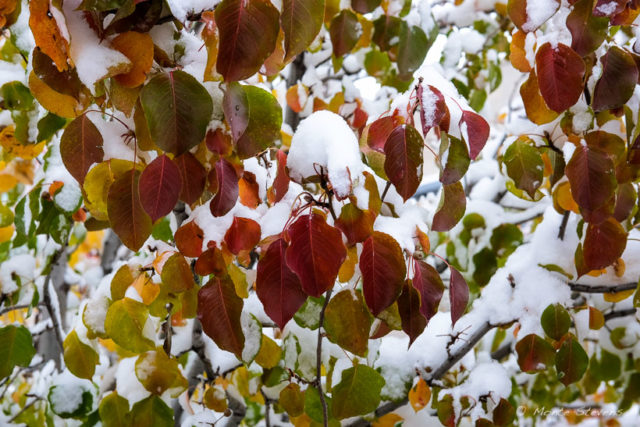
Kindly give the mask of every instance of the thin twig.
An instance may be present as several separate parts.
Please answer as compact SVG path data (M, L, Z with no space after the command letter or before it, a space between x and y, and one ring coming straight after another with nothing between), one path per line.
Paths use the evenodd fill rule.
M326 401L324 395L322 384L321 370L322 360L322 337L323 339L322 331L325 315L325 311L331 296L332 291L330 288L325 295L325 300L319 316L319 320L316 355L316 386L318 390L323 411L323 421L324 427L328 427L328 410Z
M29 304L19 304L21 305L17 305L5 308L1 310L0 311L0 316L1 316L12 311L23 309L27 309L32 306ZM39 304L35 306L36 308Z
M636 314L636 308L632 308L628 309L621 309L623 310L612 311L604 315L604 318L605 322L612 319L624 317L634 315Z
M575 292L591 293L595 294L602 293L617 293L632 290L637 288L638 284L637 282L633 282L620 284L616 285L595 285L581 284L569 282L568 284L571 290Z
M387 181L381 197L381 203L383 203L389 189L391 185L391 182L389 181Z
M51 269L47 275L44 284L44 304L46 307L52 322L56 340L59 345L61 352L64 351L63 342L63 334L60 317L61 313L54 309L51 298L51 292L50 288L51 284L51 276L56 264L66 249L66 244L56 251L52 257L50 264Z
M10 424L14 422L18 417L37 402L43 398L37 396L33 396L34 398L32 401L27 404L17 413L10 419L8 420L8 424Z
M568 221L570 214L570 210L569 212L568 210L564 212L562 221L559 229L558 236L559 239L562 240L564 239L566 229Z

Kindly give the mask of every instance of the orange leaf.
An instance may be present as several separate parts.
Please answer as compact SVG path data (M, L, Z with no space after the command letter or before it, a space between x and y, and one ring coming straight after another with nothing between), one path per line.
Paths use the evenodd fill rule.
M65 70L69 68L68 60L69 56L69 46L67 40L64 38L53 13L61 14L60 10L51 11L50 0L31 0L29 4L30 15L29 24L37 46L54 61L59 71Z
M153 63L154 47L153 41L150 35L146 33L140 33L133 31L129 31L118 35L112 42L112 46L123 54L132 62L132 69L126 73L116 75L115 78L122 86L129 88L137 87L145 81L147 74L150 70Z
M526 57L525 45L526 35L523 31L517 30L512 36L512 40L510 46L510 60L513 67L522 72L529 72L531 69L531 65Z
M431 395L431 391L429 387L423 379L420 377L417 383L409 392L408 398L411 405L415 412L417 412L424 408L429 402Z

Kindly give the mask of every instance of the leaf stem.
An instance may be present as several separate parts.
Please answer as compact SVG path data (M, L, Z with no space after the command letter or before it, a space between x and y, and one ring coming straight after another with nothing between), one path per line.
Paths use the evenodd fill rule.
M328 427L328 410L322 386L321 368L322 362L322 337L323 339L322 331L325 315L325 311L332 293L332 289L329 289L325 295L325 300L322 308L320 312L319 321L317 341L316 358L316 386L318 390L323 412L323 421L324 427Z
M383 203L389 189L390 189L391 183L390 181L387 181L381 197L381 204Z

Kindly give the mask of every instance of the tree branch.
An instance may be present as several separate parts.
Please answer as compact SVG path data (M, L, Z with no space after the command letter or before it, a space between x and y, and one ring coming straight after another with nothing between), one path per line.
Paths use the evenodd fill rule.
M636 308L632 308L628 309L623 309L615 311L612 311L604 315L604 318L605 322L612 319L624 317L634 315L636 314Z
M440 379L458 362L491 330L500 325L494 325L487 322L483 324L460 346L451 352L447 360L435 370L428 374L428 377L424 378L427 383L431 384L435 381ZM409 399L405 398L400 401L394 402L388 402L380 406L374 413L375 417L378 418L391 412L407 404ZM370 425L370 422L362 418L347 425L350 427L364 427Z
M303 76L306 70L304 63L304 52L299 54L291 64L289 74L286 81L286 85L287 89L295 85ZM285 123L289 125L294 133L300 121L299 114L295 112L287 105L285 116Z
M595 285L581 284L570 282L568 284L571 290L575 292L591 293L595 294L602 293L617 293L632 290L637 288L638 284L637 282L633 282L614 285Z
M324 395L322 384L321 370L322 360L322 331L326 308L330 299L332 291L330 288L325 295L325 300L319 316L319 320L316 355L316 386L318 390L323 410L323 421L324 427L328 427L328 410L326 401Z

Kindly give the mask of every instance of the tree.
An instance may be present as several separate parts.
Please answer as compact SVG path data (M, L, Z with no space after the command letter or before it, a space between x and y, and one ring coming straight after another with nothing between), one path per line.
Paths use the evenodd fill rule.
M528 1L336 0L65 0L0 1L1 42L0 277L0 423L40 425L70 421L90 425L325 425L422 425L437 420L450 427L463 421L500 426L557 416L571 423L593 418L638 420L640 369L638 186L640 179L640 48L636 36L640 2L617 0Z

